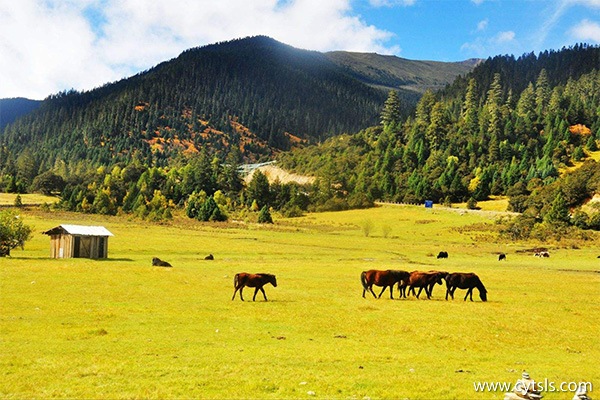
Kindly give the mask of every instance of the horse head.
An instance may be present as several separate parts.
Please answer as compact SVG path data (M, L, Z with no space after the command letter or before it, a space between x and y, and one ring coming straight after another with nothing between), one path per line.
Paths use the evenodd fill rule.
M275 287L277 287L276 275L269 274L268 277L268 282L272 284Z
M483 289L480 289L480 294L479 292L480 298L481 300L485 302L487 301L487 291L484 287Z
M438 271L440 272L436 272L435 281L436 284L442 285L442 280L447 278L448 274L448 272Z

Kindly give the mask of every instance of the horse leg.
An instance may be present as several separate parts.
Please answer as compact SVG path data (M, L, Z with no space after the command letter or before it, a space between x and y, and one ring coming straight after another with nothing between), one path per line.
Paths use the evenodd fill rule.
M383 289L382 290L378 296L378 298L381 298L382 295L385 290L386 290L387 286L383 286Z
M255 298L257 293L259 289L259 287L256 287L254 293L253 297L253 301L255 301Z
M259 288L263 295L265 301L268 301L266 295L265 291L264 291L263 287L261 287Z
M465 296L464 301L466 301L466 300L469 295L470 293L471 295L471 301L473 301L472 298L472 290L474 289L470 288L467 291L467 292Z
M423 289L423 287L422 285L419 289L418 293L416 294L416 298L418 299ZM414 291L413 292L414 294Z
M372 288L373 285L369 285L369 287L368 287L370 291L374 297L374 298L378 298L377 297L375 293Z
M244 301L242 291L243 293L243 290L244 286L242 286L239 291L240 297L241 300Z
M448 299L448 295L450 290L447 286L446 296L445 294L445 298L446 302Z
M238 290L238 288L235 288L233 295L231 300L233 301Z

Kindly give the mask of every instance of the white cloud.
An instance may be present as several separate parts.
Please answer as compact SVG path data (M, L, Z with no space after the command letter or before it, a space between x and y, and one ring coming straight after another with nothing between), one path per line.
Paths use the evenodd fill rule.
M485 37L481 36L476 38L472 41L464 43L460 46L460 51L468 57L487 57L491 55L502 54L514 54L519 45L514 31L502 31L490 37Z
M485 18L487 19L485 19L481 21L477 24L477 31L484 31L487 27L489 23L489 19Z
M72 87L79 90L89 89L151 67L176 56L186 49L225 40L262 34L297 47L320 51L345 50L398 54L399 47L385 46L394 34L368 24L353 13L350 0L218 0L18 0L0 0L0 74L3 78L0 87L0 97L24 96L34 98L42 98L52 93ZM415 0L403 0L392 3L411 5Z
M411 6L415 4L417 0L369 0L369 4L372 6L377 8L382 7L406 6Z
M586 19L584 19L576 26L572 28L570 32L573 37L577 40L588 41L592 41L600 44L600 24Z
M506 31L504 32L499 32L492 40L500 44L510 42L514 40L515 36L515 32L511 31Z

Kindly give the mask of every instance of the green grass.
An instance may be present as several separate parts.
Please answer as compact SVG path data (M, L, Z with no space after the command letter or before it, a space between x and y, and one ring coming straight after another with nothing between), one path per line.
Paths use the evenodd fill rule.
M48 196L40 194L20 194L22 201L23 206L38 205L45 203L51 204L55 203L59 200L58 197L52 196ZM12 206L14 205L17 194L11 193L0 193L0 206Z
M499 242L494 235L494 217L404 206L385 206L368 210L315 214L296 219L278 220L274 227L247 224L205 225L180 219L169 225L155 225L122 218L30 212L23 217L36 233L23 251L14 249L12 258L0 259L0 398L335 398L488 399L502 397L501 393L474 393L473 381L516 381L523 369L539 380L600 382L598 331L600 278L596 247L580 245L580 249L552 248L548 260L517 252L539 244ZM463 302L464 291L457 291L455 301L444 301L444 288L435 287L432 300L363 299L358 275L364 269L476 271L488 289L489 302ZM99 261L79 259L49 260L49 238L39 233L62 223L104 224L115 236L109 240L109 260ZM246 302L231 301L233 274L244 271L275 273L279 286L265 288L270 301L251 301L252 289L245 289ZM172 269L150 267L153 255L173 263ZM571 398L572 394L546 393L546 399ZM434 258L439 250L449 251L447 261ZM496 261L499 250L508 254L507 262ZM367 238L362 227L367 221L372 227ZM211 252L216 261L202 260Z

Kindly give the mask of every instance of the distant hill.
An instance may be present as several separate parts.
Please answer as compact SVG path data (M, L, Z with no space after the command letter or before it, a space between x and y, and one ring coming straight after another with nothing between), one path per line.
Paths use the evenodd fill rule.
M407 90L422 93L427 89L436 90L443 88L454 80L457 76L466 74L483 60L473 59L460 62L443 62L410 60L392 56L381 55L373 53L358 53L337 51L326 53L326 56L336 64L342 67L350 74L360 81L370 85L388 90Z
M420 96L417 91L403 89L400 85L439 85L452 80L467 69L441 63L424 63L420 69L418 62L410 62L410 74L403 78L400 67L393 67L394 63L407 64L405 59L371 56L360 65L364 71L373 62L372 69L380 71L393 70L393 79L375 79L342 63L342 53L328 54L297 49L263 36L220 43L188 50L178 57L137 75L88 92L66 92L51 96L34 112L17 121L2 133L0 137L8 153L17 155L27 149L45 148L44 152L33 151L38 163L54 164L57 159L72 162L85 160L94 164L108 164L130 160L134 153L149 163L162 166L180 154L197 152L203 148L222 157L237 147L248 162L272 157L274 152L291 148L304 140L317 141L345 132L353 132L377 123L389 88L398 88L402 102L402 114L409 115ZM360 57L347 54L346 59Z
M41 105L41 101L27 99L25 98L7 98L3 99L0 99L0 131L4 129L5 126L15 121L19 117L36 109Z

